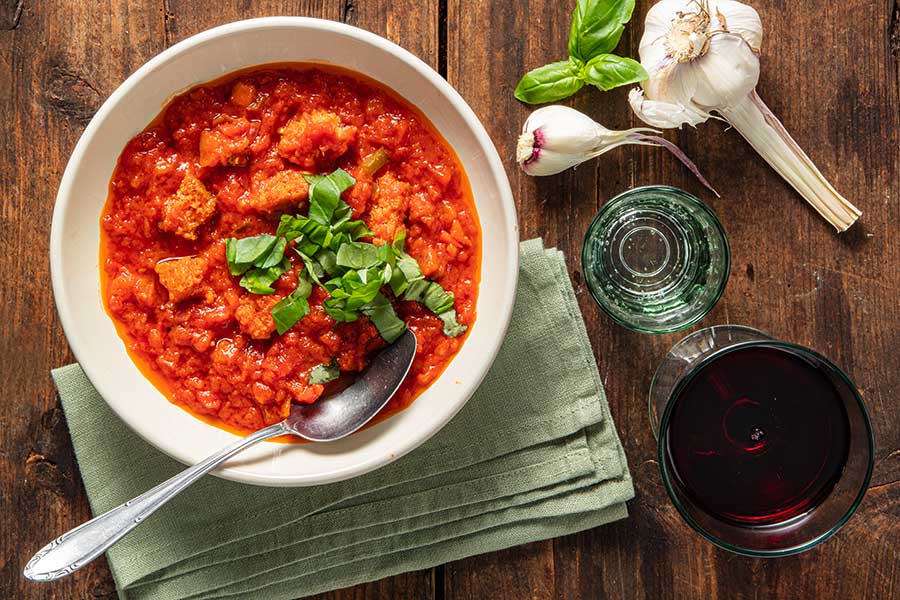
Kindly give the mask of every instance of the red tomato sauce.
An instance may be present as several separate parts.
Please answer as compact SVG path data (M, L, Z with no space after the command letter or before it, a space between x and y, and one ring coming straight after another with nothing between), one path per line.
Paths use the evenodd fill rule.
M192 89L175 97L149 126L126 145L114 172L101 220L101 284L106 307L138 368L173 402L213 425L243 434L285 419L292 403L314 403L326 388L307 383L311 369L336 359L342 372L360 372L384 343L369 319L337 324L321 307L328 293L314 285L310 313L281 336L277 334L270 308L294 289L304 264L290 251L291 268L274 283L275 295L249 294L228 271L223 240L275 232L281 214L306 214L308 189L302 173L325 174L342 167L358 180L342 197L374 233L374 244L390 241L399 230L407 231L407 252L418 260L424 275L454 294L459 323L474 324L480 269L481 235L468 181L454 151L420 112L383 86L356 73L318 65L292 64L253 68ZM383 412L382 418L405 408L441 374L466 339L445 337L440 320L419 303L393 300L396 311L418 337L418 351L407 380ZM360 170L365 158L381 148L389 152L390 162L370 177Z

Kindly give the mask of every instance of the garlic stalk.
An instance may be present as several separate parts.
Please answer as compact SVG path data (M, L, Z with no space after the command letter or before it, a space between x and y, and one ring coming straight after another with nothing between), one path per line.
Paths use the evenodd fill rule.
M661 133L654 129L638 128L621 131L607 129L586 115L569 107L555 105L538 109L531 114L525 123L517 145L517 162L526 173L533 176L546 176L556 174L594 158L622 145L631 144L664 147L674 154L698 179L702 184L718 196L715 190L703 176L693 162L674 144L656 135Z
M680 127L686 123L693 126L706 121L716 113L738 130L757 152L825 218L840 232L846 231L862 213L835 190L756 93L760 67L759 55L763 34L761 20L754 8L733 0L661 0L648 11L639 50L641 62L650 75L641 88L632 90L629 100L635 113L649 125L662 128Z

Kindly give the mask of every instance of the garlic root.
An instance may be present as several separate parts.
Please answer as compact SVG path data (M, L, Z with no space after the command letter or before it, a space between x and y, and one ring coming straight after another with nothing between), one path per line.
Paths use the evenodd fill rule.
M700 183L712 192L718 198L722 198L717 191L702 174L696 165L677 145L670 141L659 136L639 135L634 135L632 138L632 143L663 147L673 154L685 167L693 173Z
M840 194L826 179L808 156L795 141L777 118L754 90L745 100L732 107L718 109L722 114L766 161L772 167L814 207L816 211L833 225L839 233L845 231L861 216L861 211Z

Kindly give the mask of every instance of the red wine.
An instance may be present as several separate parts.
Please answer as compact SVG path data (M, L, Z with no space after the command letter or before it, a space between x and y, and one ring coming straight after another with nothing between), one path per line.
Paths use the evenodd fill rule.
M826 367L809 358L780 347L763 345L743 347L726 353L707 364L691 379L675 400L667 431L667 459L676 483L697 506L717 519L744 526L761 526L784 522L812 510L831 492L847 461L850 441L850 426L844 402Z

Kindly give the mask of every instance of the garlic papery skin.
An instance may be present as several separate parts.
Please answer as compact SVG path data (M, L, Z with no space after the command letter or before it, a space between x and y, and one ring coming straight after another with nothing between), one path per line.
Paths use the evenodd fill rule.
M630 105L639 118L651 126L662 128L679 128L685 124L696 126L716 114L736 128L761 156L823 216L840 232L850 227L862 213L834 189L755 92L760 70L759 53L763 37L762 23L757 12L751 7L735 0L661 0L650 9L645 20L645 29L639 48L641 62L650 78L629 94Z
M666 148L691 170L703 185L718 195L694 164L677 146L659 136L656 129L638 128L621 131L607 129L580 111L564 106L554 105L536 110L527 118L517 144L516 158L521 168L528 174L534 176L547 176L557 174L603 154L617 147L628 144L659 146Z

